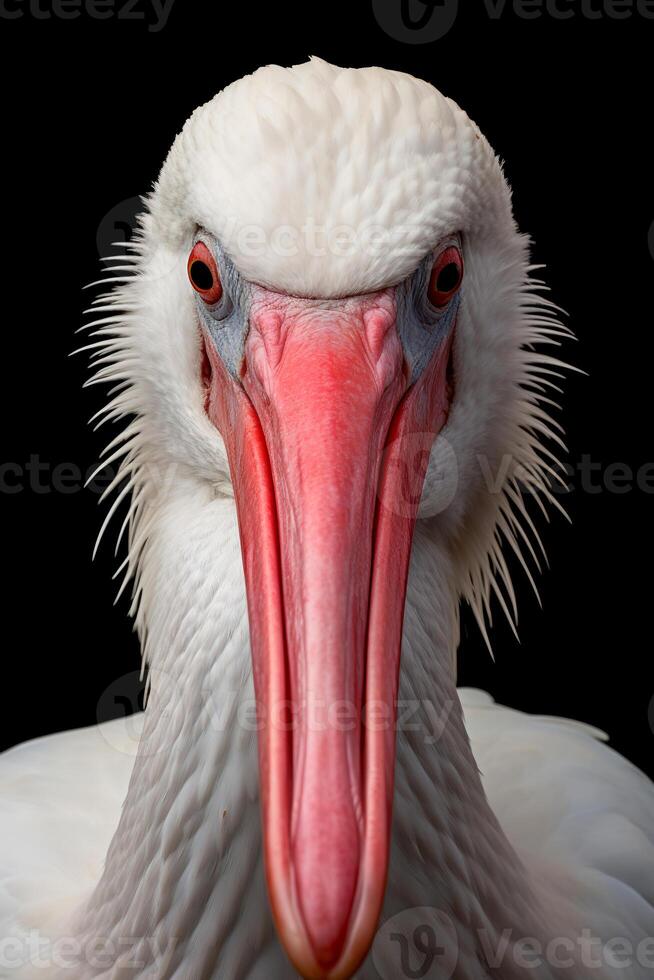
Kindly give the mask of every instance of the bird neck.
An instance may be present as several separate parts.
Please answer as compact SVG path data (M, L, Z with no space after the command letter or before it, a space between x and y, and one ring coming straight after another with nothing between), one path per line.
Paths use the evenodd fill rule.
M458 952L461 978L469 975L462 964L473 964L470 976L494 975L494 964L501 955L503 980L525 975L512 965L509 946L523 937L541 938L552 930L541 903L540 881L534 881L503 831L487 799L465 726L464 712L456 686L456 649L458 645L458 604L447 585L453 578L445 542L439 539L438 528L419 523L415 534L405 617L399 699L394 817L388 888L382 921L394 919L393 932L413 936L415 928L425 924L425 907L433 911L439 930ZM533 977L549 977L549 973L534 970Z
M150 542L145 572L151 688L142 737L121 819L107 856L103 877L78 918L78 931L88 942L99 936L130 943L130 949L145 965L143 973L172 974L181 962L187 976L243 975L264 958L270 975L286 975L285 957L276 941L266 896L258 802L257 729L250 665L246 604L233 500L202 500L202 514L172 504ZM491 949L508 914L527 930L526 911L537 908L529 880L487 803L469 743L455 684L454 657L458 631L455 603L447 587L449 571L444 551L422 527L417 528L408 592L398 713L397 766L392 848L384 919L424 905L437 909L452 923L460 950L484 929ZM256 932L234 928L245 915ZM226 968L227 964L241 964L239 973Z

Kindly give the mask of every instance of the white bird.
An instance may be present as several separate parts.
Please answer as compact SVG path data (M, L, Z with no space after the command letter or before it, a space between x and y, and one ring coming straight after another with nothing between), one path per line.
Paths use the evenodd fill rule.
M230 86L194 113L175 142L141 218L140 233L92 319L95 379L112 387L102 420L125 422L104 460L121 463L112 510L129 494L125 572L151 681L140 739L125 720L27 743L0 758L0 976L278 980L284 978L502 977L643 978L654 972L654 788L582 723L523 715L454 685L459 603L470 602L484 633L494 599L513 619L515 599L504 551L516 553L529 576L540 547L527 502L549 506L557 433L547 401L563 364L541 349L567 336L531 274L527 241L514 224L508 187L492 148L462 110L424 81L383 69L344 70L314 59L295 68L266 67Z

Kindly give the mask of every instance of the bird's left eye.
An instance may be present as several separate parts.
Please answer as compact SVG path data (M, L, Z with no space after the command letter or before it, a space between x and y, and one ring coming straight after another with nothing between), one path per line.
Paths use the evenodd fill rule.
M209 306L218 303L223 293L222 283L214 257L205 242L197 241L189 256L187 267L189 279L194 289Z
M444 308L457 292L463 279L463 257L459 248L454 244L444 249L434 262L428 288L428 297L433 306L437 308Z

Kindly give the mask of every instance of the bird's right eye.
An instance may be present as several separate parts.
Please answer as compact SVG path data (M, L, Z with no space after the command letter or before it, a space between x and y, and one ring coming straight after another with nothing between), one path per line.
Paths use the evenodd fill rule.
M215 305L221 298L223 293L222 284L214 256L204 242L198 241L193 247L189 256L187 267L188 276L192 286L207 305Z
M428 298L434 307L441 309L447 305L459 289L463 278L463 257L459 248L455 245L450 245L437 257L434 263L428 288Z

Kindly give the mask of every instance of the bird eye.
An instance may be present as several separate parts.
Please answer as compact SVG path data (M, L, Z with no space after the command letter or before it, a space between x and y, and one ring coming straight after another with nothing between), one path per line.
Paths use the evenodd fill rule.
M433 306L437 308L442 308L446 306L458 290L461 284L463 276L463 257L458 247L453 245L446 248L437 258L433 267L428 288L428 297Z
M197 241L189 256L187 267L189 279L194 289L208 305L213 305L221 299L223 291L219 274L215 260L210 250L202 241Z

